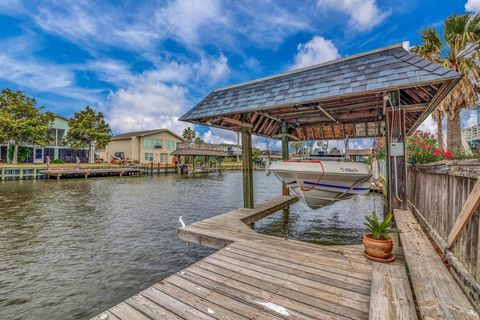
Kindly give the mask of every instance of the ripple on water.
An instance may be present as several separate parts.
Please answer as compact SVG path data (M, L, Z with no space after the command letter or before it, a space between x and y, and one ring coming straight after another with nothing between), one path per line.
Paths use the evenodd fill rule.
M175 174L141 177L108 178L67 180L9 181L0 183L0 279L0 319L81 319L90 317L162 279L210 254L214 250L194 245L187 246L176 237L179 215L189 224L242 206L242 185L240 171L183 179ZM257 232L283 236L288 233L289 238L329 244L359 243L363 230L363 216L372 210L373 198L377 203L377 208L381 207L381 196L369 195L348 200L317 211L310 210L301 203L292 207L289 223L284 223L281 212L256 223ZM280 194L282 185L275 177L257 171L254 176L255 200L259 201Z

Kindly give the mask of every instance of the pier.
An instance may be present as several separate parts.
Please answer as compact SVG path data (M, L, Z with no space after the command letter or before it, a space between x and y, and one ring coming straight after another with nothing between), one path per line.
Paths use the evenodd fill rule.
M120 176L139 175L143 174L144 170L143 169L131 168L88 168L84 169L80 168L66 168L62 169L47 169L42 172L49 178L55 178L58 180L64 177L70 178L75 177L85 177L83 178L102 176Z
M219 251L159 282L92 319L100 319L379 319L479 319L478 314L444 264L411 212L407 210L395 210L395 216L400 232L400 241L396 237L394 252L397 258L394 263L384 264L369 261L363 254L363 245L325 246L256 233L251 227L255 222L296 202L297 198L290 196L280 196L258 205L255 209L239 209L178 229L178 236L185 241L219 249Z

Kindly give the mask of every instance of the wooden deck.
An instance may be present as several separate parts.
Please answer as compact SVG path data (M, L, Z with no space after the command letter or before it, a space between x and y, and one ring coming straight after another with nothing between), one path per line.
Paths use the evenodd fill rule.
M179 230L177 235L184 240L220 249L219 251L183 270L161 281L94 318L99 319L393 319L416 319L416 313L401 249L396 248L397 262L387 265L378 265L367 260L363 255L363 247L358 245L346 246L323 246L256 233L249 225L297 201L295 197L281 196L259 205L254 209L240 209L189 225Z
M85 169L81 168L65 168L63 169L47 169L42 171L42 173L46 174L47 178L54 178L59 179L62 177L82 177L87 178L90 176L106 176L115 175L119 176L128 175L138 175L143 174L144 170L136 168L99 168L101 169L89 168Z

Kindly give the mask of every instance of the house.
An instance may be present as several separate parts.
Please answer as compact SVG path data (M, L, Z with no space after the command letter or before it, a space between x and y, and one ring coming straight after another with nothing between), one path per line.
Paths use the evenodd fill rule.
M112 137L107 147L100 152L100 158L108 162L116 158L124 159L130 161L144 164L149 163L174 164L174 156L170 154L177 149L177 143L184 142L183 138L168 129L157 129L155 130L139 131L120 134Z
M65 138L69 128L68 123L69 119L60 115L55 115L55 116L52 126L49 130L50 141L49 141L47 146L22 145L30 150L30 155L25 162L30 163L43 163L47 162L47 156L52 160L59 159L65 162L76 162L76 157L78 157L81 162L88 162L89 151L88 148L76 150L73 149L66 143ZM0 144L0 161L6 161L8 152L8 144Z

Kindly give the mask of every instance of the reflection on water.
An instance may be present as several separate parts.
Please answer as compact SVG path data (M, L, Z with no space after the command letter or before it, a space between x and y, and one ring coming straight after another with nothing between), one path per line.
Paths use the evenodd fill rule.
M82 319L90 317L211 253L211 249L193 245L188 246L176 237L176 230L179 226L178 218L181 214L187 224L201 220L242 206L242 185L240 171L189 178L183 178L173 174L144 177L107 178L66 180L10 181L0 183L0 303L0 319ZM285 225L280 212L257 223L256 231L282 236L286 234L291 238L324 243L359 243L363 228L363 216L372 210L374 197L377 203L377 209L381 208L381 196L371 195L351 199L314 212L302 204L293 205L289 223ZM262 172L256 172L254 177L256 202L280 194L280 182L273 176L268 177Z

